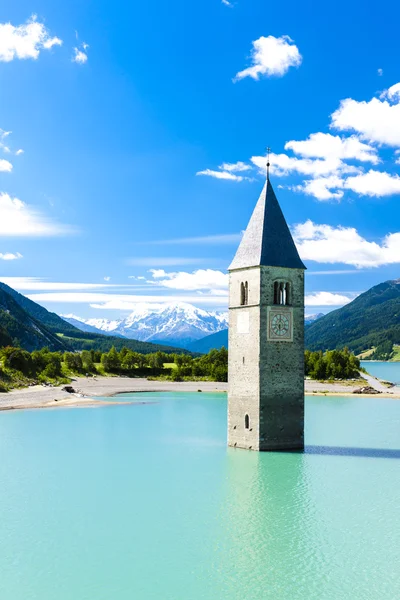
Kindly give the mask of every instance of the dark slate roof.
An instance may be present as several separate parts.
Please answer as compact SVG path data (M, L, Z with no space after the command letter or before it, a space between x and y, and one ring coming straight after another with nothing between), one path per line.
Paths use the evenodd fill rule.
M306 269L300 258L296 247L271 184L268 179L263 189L238 249L228 270L232 270L257 266L271 266L301 269Z

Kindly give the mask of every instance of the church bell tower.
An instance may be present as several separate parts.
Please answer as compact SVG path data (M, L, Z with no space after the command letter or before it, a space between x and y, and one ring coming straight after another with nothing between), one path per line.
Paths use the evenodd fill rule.
M228 442L229 446L254 450L291 450L304 448L304 273L305 267L300 258L288 227L268 177L238 249L229 269L230 276L229 291Z

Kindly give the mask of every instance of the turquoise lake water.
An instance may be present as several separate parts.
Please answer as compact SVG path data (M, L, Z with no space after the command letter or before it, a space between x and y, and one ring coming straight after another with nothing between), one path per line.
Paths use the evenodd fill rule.
M398 361L397 363L380 361L361 361L361 365L366 369L368 373L383 380L392 382L400 385L400 364Z
M98 408L0 412L0 600L396 600L400 589L400 401L381 398L309 397L306 402L306 453L261 453L226 448L226 396L222 394L155 393L134 395L136 401L152 401L148 404L106 406Z

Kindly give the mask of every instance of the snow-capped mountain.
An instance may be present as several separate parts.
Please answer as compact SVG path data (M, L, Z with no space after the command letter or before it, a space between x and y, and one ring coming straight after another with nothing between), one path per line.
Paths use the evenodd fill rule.
M150 306L146 304L139 304L131 314L124 319L111 321L104 319L83 319L70 314L62 317L82 330L86 327L92 327L101 332L125 337L142 341L161 342L173 345L184 347L194 341L227 328L228 324L228 312L209 312L198 308L188 303L180 302L180 303L156 306Z
M63 319L72 325L76 327L82 331L90 333L94 333L106 335L116 335L112 330L114 323L119 323L119 321L108 321L104 319L91 319L86 321L80 317L71 313L66 315L60 315ZM103 330L100 326L96 326L95 323L100 325L103 324L105 328ZM111 330L107 330L107 325L111 326Z

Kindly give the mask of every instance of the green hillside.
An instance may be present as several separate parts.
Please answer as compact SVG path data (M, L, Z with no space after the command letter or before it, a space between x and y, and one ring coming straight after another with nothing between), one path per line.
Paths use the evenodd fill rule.
M382 283L363 293L347 305L326 315L307 327L305 335L306 348L312 350L322 350L348 347L357 354L369 348L379 345L388 340L396 344L400 344L400 279Z
M3 289L0 288L0 342L2 346L13 344L17 344L30 351L47 346L50 350L63 350L67 349L65 342L56 335L42 323L31 315L18 304L12 296Z
M53 350L88 350L92 349L107 353L113 345L118 351L124 347L143 354L153 353L159 350L166 353L176 353L178 348L118 337L84 332L65 321L60 317L24 296L5 284L0 282L0 346L17 343L26 350L40 349L46 346ZM190 353L187 351L179 349L179 353Z

